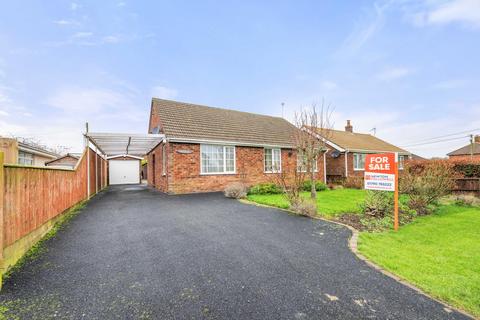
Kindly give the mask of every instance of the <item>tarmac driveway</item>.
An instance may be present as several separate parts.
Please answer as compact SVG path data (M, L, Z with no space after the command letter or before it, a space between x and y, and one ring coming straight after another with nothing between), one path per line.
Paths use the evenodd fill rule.
M248 205L225 198L220 194L203 194L179 196L167 196L149 188L134 186L111 187L97 196L53 238L46 242L47 251L25 265L7 280L0 295L1 310L10 318L37 319L260 319L465 319L463 315L445 310L444 306L400 284L369 267L349 251L347 244L351 231L335 224L293 216L278 210Z

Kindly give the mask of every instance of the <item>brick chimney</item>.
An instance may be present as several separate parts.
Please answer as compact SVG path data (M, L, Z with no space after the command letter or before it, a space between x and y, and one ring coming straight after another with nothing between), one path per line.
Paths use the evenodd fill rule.
M350 132L353 133L353 126L351 124L350 120L347 120L347 125L345 126L345 130L346 132Z
M476 135L474 138L474 142L476 143L480 143L480 135Z

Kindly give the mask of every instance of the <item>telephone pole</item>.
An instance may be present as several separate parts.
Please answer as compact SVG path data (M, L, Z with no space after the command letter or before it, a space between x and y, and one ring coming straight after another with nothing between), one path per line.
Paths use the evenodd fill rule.
M474 148L474 135L472 134L470 134L470 152L471 160L473 160Z

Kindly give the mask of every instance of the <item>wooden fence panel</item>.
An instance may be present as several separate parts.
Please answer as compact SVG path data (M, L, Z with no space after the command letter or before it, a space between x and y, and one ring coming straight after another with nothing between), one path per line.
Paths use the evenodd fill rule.
M455 186L454 191L476 192L480 192L480 178L457 178L459 179L455 179Z
M106 187L106 170L100 170L106 167L106 161L92 150L89 152L85 151L74 170L43 167L32 167L13 165L5 165L3 169L4 178L3 220L3 248L7 247L65 211L79 202L87 198L87 161L90 161L90 196Z

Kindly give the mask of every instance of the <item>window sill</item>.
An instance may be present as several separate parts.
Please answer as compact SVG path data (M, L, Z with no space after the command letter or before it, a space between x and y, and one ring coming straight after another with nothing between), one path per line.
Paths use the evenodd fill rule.
M207 176L214 175L212 176L219 175L236 175L236 172L220 172L218 173L200 173L201 176Z
M355 169L354 167L354 171L365 171L365 169Z

